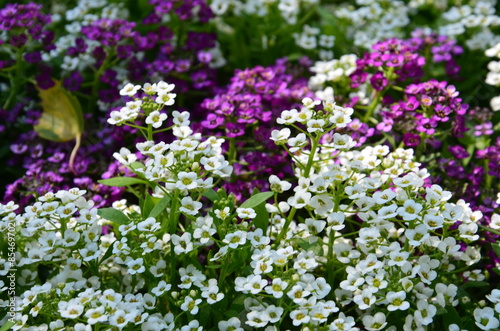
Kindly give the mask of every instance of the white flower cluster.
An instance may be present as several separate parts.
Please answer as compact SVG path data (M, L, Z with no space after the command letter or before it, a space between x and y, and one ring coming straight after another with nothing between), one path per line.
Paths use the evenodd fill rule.
M356 62L358 57L354 54L348 54L346 55L342 55L339 59L335 59L328 61L319 61L314 63L314 65L309 69L316 74L311 76L308 83L310 88L315 91L317 97L321 99L333 99L333 88L328 86L329 84L336 83L341 85L348 86L350 82L348 78L357 68Z
M146 115L145 123L156 129L160 128L168 116L165 114L160 112L163 106L170 106L174 104L176 95L175 93L171 93L175 86L174 84L169 84L163 81L152 84L146 82L143 87L129 83L124 86L120 91L120 95L124 96L133 97L141 88L149 97L154 96L154 103L150 98L146 104L143 100L137 98L133 101L127 102L125 107L123 107L118 111L112 111L110 114L110 118L107 120L109 124L119 126L129 122L133 124L139 115ZM182 120L186 116L175 111L176 116ZM141 113L142 110L151 108L155 108L148 112Z
M85 52L80 54L76 57L66 55L69 48L75 46L77 38L83 38L81 31L82 27L100 19L127 19L129 15L128 11L122 3L110 3L106 0L78 0L75 7L68 9L61 5L57 6L57 12L51 16L54 22L58 22L64 20L68 22L65 26L67 34L59 37L55 40L55 49L42 54L42 60L49 61L58 57L63 56L63 62L60 68L67 72L78 70L80 71L84 68L94 64L95 60L92 54L95 48L99 46L99 42L84 38L87 45ZM117 70L118 74L117 78L120 80L126 79L122 70Z
M399 29L406 27L410 23L409 14L409 9L403 1L375 0L356 0L357 8L351 5L345 6L335 10L334 15L340 18L348 20L350 24L347 33L354 42L355 45L365 48L369 48L377 41L395 37L400 38L403 36Z
M385 145L355 150L351 137L334 132L351 121L352 109L337 106L332 102L304 98L302 108L283 111L277 122L289 127L273 131L271 139L288 150L294 162L296 178L285 180L273 175L269 179L271 191L255 195L239 206L222 190L210 190L212 174L227 178L231 169L221 154L222 140L212 137L204 141L189 130L188 115L175 114L173 133L178 138L169 144L150 140L137 144L143 159L124 150L114 156L136 172L147 185L140 207L128 205L126 200L114 202L113 209L96 210L83 196L85 191L77 189L48 193L16 216L14 203L0 204L1 230L5 231L9 222L16 222L19 276L15 330L92 330L97 324L116 329L202 331L206 316L221 330L240 330L244 328L345 330L422 329L429 327L446 311L453 311L458 304L471 299L458 288L464 280L484 280L485 275L473 266L481 259L480 249L473 244L478 238L478 221L483 217L480 211L473 212L465 201L450 202L451 193L436 185L424 185L429 173L413 160L413 150L398 149L392 152ZM495 307L472 303L469 312L481 330L498 329L500 293L495 289L486 297ZM133 94L139 89L134 85L123 88L123 94ZM8 262L0 258L1 275L6 273ZM274 197L273 203L265 203L264 198ZM210 202L203 205L202 193ZM498 224L497 214L491 224Z
M310 173L305 176L303 171L299 171L298 186L294 188L295 194L277 207L268 207L278 211L271 233L280 233L285 225L285 238L302 238L305 242L323 253L313 254L293 266L296 272L310 272L317 266L323 264L332 268L345 268L345 276L338 280L339 288L334 291L337 304L347 307L353 304L361 311L362 321L368 330L377 330L383 328L387 322L381 311L407 310L404 329L409 330L431 324L438 309L458 305L457 286L449 282L448 277L462 266L471 266L480 260L479 249L469 244L466 250L461 249L458 240L469 243L478 239L478 221L483 217L480 211L473 212L462 199L456 204L448 202L452 194L437 185L424 188L424 179L430 175L412 160L413 156L412 150L399 149L390 154L387 146L368 147L361 151L346 151L350 143L346 142L347 146L323 145L319 147ZM299 135L307 135L294 159L301 169L308 164L315 150L306 150L306 145L314 144L314 136L306 127L310 127L316 112L311 106L308 121L302 121L304 131ZM296 224L293 220L287 230L285 224L288 218L277 216L290 210L306 209L310 216L304 223ZM313 318L317 311L309 306L296 308L302 312L302 318L293 324L318 323ZM289 112L285 111L277 122L289 125L294 125ZM355 228L359 228L354 237L343 235L344 229L353 230L353 222L357 219ZM325 120L316 130L327 131L329 126ZM292 239L287 243L279 242L282 249L291 249L286 246L298 239ZM312 299L311 290L302 288L302 292ZM331 314L330 310L322 310L320 315ZM243 290L251 288L243 283ZM338 156L332 160L336 149Z
M335 36L331 35L321 34L321 30L318 28L312 27L306 24L304 25L301 33L294 33L293 36L297 45L304 49L311 50L315 50L319 48L319 55L320 59L325 60L331 60L333 57L333 52L331 49L335 43Z
M216 15L221 16L233 14L237 16L248 15L256 15L260 17L266 16L270 14L270 6L275 5L279 11L281 16L287 23L292 25L297 23L297 18L303 9L320 2L317 0L241 0L212 0L210 3L210 7Z
M193 191L202 192L213 187L213 175L223 178L227 178L231 175L233 168L222 154L222 145L225 139L210 137L202 141L202 134L194 134L190 127L189 115L187 111L182 112L172 111L173 123L172 132L177 139L169 144L162 142L157 143L153 140L137 143L136 147L143 156L144 163L132 164L137 161L137 156L133 154L126 148L122 148L119 153L115 153L114 157L122 164L131 168L150 182L164 183L155 187L157 193L161 195L167 192L179 190L184 196ZM164 105L173 105L176 94L171 92L175 86L162 81L157 84L146 83L142 88L150 98L138 99L127 102L127 106L111 113L108 122L117 125L135 121L141 110L141 106L149 111L144 122L151 128L159 129L168 116L164 113L159 112ZM187 197L182 200L183 211L194 216L202 204ZM140 85L127 84L120 92L121 95L134 96L141 87Z
M482 1L470 1L470 4L463 4L460 6L453 6L443 13L442 17L450 23L439 27L439 34L448 36L455 38L466 33L472 34L465 42L468 47L474 50L478 49L483 50L494 45L500 41L500 37L494 34L491 29L500 25L500 17L496 15L496 0L490 1L484 0Z
M489 61L488 66L489 71L486 78L485 82L490 85L495 86L500 86L500 42L485 51L485 55L496 59L496 61ZM500 111L500 96L496 96L491 99L490 104L493 111Z

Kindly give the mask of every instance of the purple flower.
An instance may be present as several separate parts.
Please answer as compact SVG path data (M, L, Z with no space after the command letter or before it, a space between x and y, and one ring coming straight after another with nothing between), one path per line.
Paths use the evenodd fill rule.
M63 86L72 92L78 90L83 82L83 78L78 71L73 71L67 79L66 77L63 81Z
M233 138L244 135L245 133L245 126L241 124L237 124L230 122L228 124L227 122L226 129L227 135L229 138Z
M408 132L404 134L403 141L406 146L411 147L415 147L419 145L421 141L421 139L419 135Z
M483 123L475 126L474 129L475 129L474 134L476 136L484 136L493 134L492 123L490 122L485 122Z
M448 149L453 156L458 159L463 159L469 157L470 155L465 149L463 146L459 145L453 145L455 146L450 146Z
M387 78L385 78L382 72L378 71L370 78L370 82L375 90L379 91L383 90L386 85L387 87L388 82Z
M406 102L407 103L403 103L403 108L407 111L412 111L418 108L419 106L419 102L416 97L412 95L413 96L410 96Z
M220 126L224 123L224 118L220 116L218 116L214 114L209 114L205 120L201 122L202 126L209 129L214 129Z
M423 132L428 135L433 135L438 124L438 121L433 118L431 119L425 117L416 118L418 119L416 130L420 132Z

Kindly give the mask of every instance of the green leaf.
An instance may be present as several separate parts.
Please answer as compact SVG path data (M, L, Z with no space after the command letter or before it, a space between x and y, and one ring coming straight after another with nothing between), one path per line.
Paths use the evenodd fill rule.
M130 221L130 220L124 213L119 210L112 208L102 208L98 210L98 215L105 219L106 219L120 225L125 225L131 222Z
M152 211L155 205L155 204L151 195L150 194L146 194L145 198L142 203L141 206L141 212L143 217L148 217L148 216Z
M133 177L115 177L107 179L99 180L98 179L98 183L108 186L121 187L128 186L136 184L146 184L147 182L141 179Z
M470 281L462 285L463 290L464 289L471 288L486 287L491 285L487 282L481 281Z
M311 243L310 244L308 239L298 238L294 240L300 247L307 251L313 251L316 255L321 256L323 255L323 249L321 245L318 241Z
M262 229L264 234L266 234L269 223L269 214L264 204L261 204L254 208L254 209L256 213L256 217L253 219L252 223L258 228Z
M130 164L130 168L132 168L134 170L138 169L143 168L145 167L143 163L136 161Z
M239 207L244 208L253 208L264 202L268 199L274 195L274 193L272 192L263 192L254 195L246 201Z
M0 329L0 331L6 331L12 329L10 328L16 324L15 322L7 321Z
M500 275L500 269L498 268L493 268L492 271L496 273L498 275Z
M216 202L214 201L219 200L219 196L218 195L213 189L209 189L203 193L203 196L210 200L212 202Z
M217 192L218 196L222 199L227 199L228 196L226 192L223 188L220 188Z
M245 263L250 255L250 248L248 247L244 247L234 251L232 261L230 261L230 264L227 270L227 274L225 275L230 275L237 270L241 269L241 268Z
M462 322L460 316L455 308L450 306L445 307L446 311L447 312L443 315L443 319L446 329L447 330L448 330L450 325L453 324L457 324L461 329L462 327Z
M156 217L166 210L166 208L170 201L170 197L167 195L164 196L164 197L157 202L149 214L148 218L149 217Z
M113 249L114 247L112 243L108 248L105 253L101 259L98 264L100 265L101 264L112 255Z
M494 243L496 244L492 244L493 251L494 251L498 258L499 256L500 258L500 244Z

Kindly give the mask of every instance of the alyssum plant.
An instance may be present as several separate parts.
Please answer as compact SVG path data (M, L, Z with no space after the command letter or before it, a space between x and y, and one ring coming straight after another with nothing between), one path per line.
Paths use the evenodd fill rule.
M352 109L337 106L332 102L304 98L302 108L283 111L277 122L287 127L273 131L271 139L289 152L296 177L289 181L270 175L270 192L257 192L240 206L218 186L220 181L230 179L232 167L222 153L224 138L203 137L190 129L189 113L163 110L175 103L174 85L162 82L143 86L127 84L120 93L131 98L121 110L111 113L110 124L135 126L146 140L137 144L138 154L123 149L114 156L137 176L103 180L106 185L126 186L137 197L138 205L122 201L111 208L97 209L82 196L85 191L77 188L48 193L16 215L14 202L0 206L2 232L15 221L17 250L17 291L15 317L6 316L1 322L15 330L241 330L251 328L321 330L425 330L495 329L499 326L500 290L494 290L484 298L467 293L480 282L463 283L463 277L484 276L474 266L482 258L476 245L479 216L463 201L449 202L451 194L437 185L424 187L424 179L430 175L414 161L411 150L398 149L391 152L387 146L372 146L354 150L352 138L335 132L351 121ZM169 143L153 140L156 132L172 129L174 140ZM9 262L2 260L2 276L8 272ZM173 126L162 128L169 116L173 117ZM0 282L4 299L6 284Z

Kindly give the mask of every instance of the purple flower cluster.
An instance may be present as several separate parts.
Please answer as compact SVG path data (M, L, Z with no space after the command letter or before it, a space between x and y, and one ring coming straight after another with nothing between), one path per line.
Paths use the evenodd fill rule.
M15 166L20 165L27 170L25 174L6 187L4 201L16 200L22 206L33 202L34 197L45 194L46 192L72 188L76 186L86 188L88 198L94 200L98 206L109 204L122 197L123 192L122 188L106 186L96 183L96 179L114 177L120 175L126 175L128 170L123 167L118 167L114 164L109 165L109 161L112 157L112 153L118 148L117 142L123 141L126 131L120 128L100 127L93 130L89 128L83 136L83 143L76 156L74 165L75 175L71 173L69 165L69 156L75 142L57 143L39 140L35 131L23 132L10 147L14 155L9 161L8 166ZM87 123L91 120L90 116L86 116Z
M456 42L445 36L440 36L434 33L427 34L421 30L417 30L412 33L413 38L407 39L398 39L394 38L379 42L372 46L373 51L365 53L357 62L357 70L350 76L351 80L351 87L356 88L369 79L371 86L377 91L383 90L391 80L401 81L418 79L424 76L424 67L428 62L435 63L444 62L446 67L447 73L451 75L456 75L459 69L453 57L460 55L463 51L461 47L456 45ZM423 56L429 48L432 55L432 59L427 59Z
M6 32L10 33L11 45L15 47L20 47L27 43L29 37L30 38L40 41L44 41L44 38L47 38L47 32L43 30L45 25L51 22L51 17L41 13L42 5L32 3L27 4L7 4L6 7L0 10L0 30Z
M207 134L221 134L236 141L238 154L230 161L234 161L234 172L236 179L225 187L239 198L244 194L251 193L252 188L267 189L268 185L266 178L270 174L283 175L291 170L285 160L283 151L277 149L275 145L269 138L274 127L273 118L278 118L282 110L301 106L301 100L305 97L313 97L312 92L307 88L307 79L291 74L294 70L299 72L305 70L300 65L292 71L291 64L284 59L280 59L273 66L267 67L258 66L253 68L236 71L229 85L220 91L214 98L206 99L201 104L201 110L205 114L200 130Z
M149 4L154 6L154 11L144 19L144 24L150 24L161 23L164 16L172 13L178 17L181 21L196 19L204 23L208 22L214 15L205 0L185 0L181 1L175 0L150 0Z
M404 136L405 145L409 147L414 147L418 146L423 138L435 137L438 126L442 123L452 122L452 134L457 137L461 137L467 130L464 124L464 116L468 108L467 104L462 103L462 99L458 97L459 93L453 85L448 85L446 81L440 82L435 80L431 80L423 83L411 84L405 88L403 100L397 102L387 103L382 103L384 107L380 114L382 118L381 122L377 125L377 129L384 132L401 132ZM384 101L392 101L390 97Z
M402 81L408 78L416 79L423 76L423 72L422 68L425 63L425 58L417 53L421 48L423 41L418 38L403 40L394 38L379 42L372 46L373 51L365 53L362 58L357 60L357 69L351 76L351 88L356 88L367 81L368 78L375 91L381 91L386 87L391 79L393 74L397 75L398 80Z
M432 32L428 33L421 29L416 29L412 34L413 39L416 43L420 43L425 46L431 46L432 62L438 63L441 62L445 62L446 75L451 76L456 76L460 69L453 57L460 56L463 52L463 48L455 43L457 41L449 39L447 36L442 36Z
M88 25L82 27L81 31L84 36L91 40L98 41L102 45L110 47L114 47L120 42L129 38L133 39L138 34L134 30L136 23L120 19L112 19L104 18L92 22Z
M24 52L24 60L29 63L37 63L41 61L41 54L38 49L34 49L34 45L39 47L48 52L54 49L53 41L54 39L54 33L45 29L47 24L51 23L51 16L41 13L42 5L32 3L27 4L7 4L6 7L0 10L0 31L5 33L0 39L0 45L5 44L17 49L23 48ZM0 69L12 66L15 62L15 59L5 60L0 61Z

